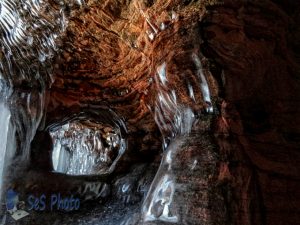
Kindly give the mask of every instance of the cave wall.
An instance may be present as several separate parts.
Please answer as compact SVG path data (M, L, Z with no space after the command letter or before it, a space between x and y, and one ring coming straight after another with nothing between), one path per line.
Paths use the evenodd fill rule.
M200 221L204 224L264 224L268 225L299 224L299 207L300 203L299 180L300 172L299 168L300 120L298 116L300 103L300 54L299 3L292 1L269 0L259 1L234 0L218 1L134 1L116 0L96 1L88 0L82 7L69 15L69 23L60 44L60 50L54 59L53 84L47 90L47 102L46 113L40 129L45 128L54 121L87 108L96 108L100 106L109 106L123 118L128 128L128 151L120 162L119 171L126 170L135 163L157 160L162 149L162 136L171 134L169 129L160 126L155 119L159 94L169 93L174 90L179 103L191 108L199 120L208 120L194 127L192 134L185 139L185 144L174 159L175 173L182 183L186 182L191 191L184 193L179 192L174 201L179 206L183 200L191 210L183 207L184 214L193 225ZM204 95L198 88L197 74L201 70L205 74L213 102L207 102ZM33 90L39 90L41 84L30 85L17 81L18 88L31 94L33 103L40 102L39 98L35 99ZM189 174L189 163L194 157L204 161L199 173ZM167 87L157 85L156 76L165 63ZM12 108L19 104L26 113L21 112L19 118L27 113L26 102L15 90L15 101ZM169 119L172 114L171 110L165 110L164 119ZM64 184L73 183L62 176L59 180ZM208 116L206 109L212 106L215 112ZM194 102L189 91L189 86L194 90ZM200 182L209 184L202 189L198 187ZM34 176L35 180L44 173ZM33 177L34 172L27 175Z
M184 92L186 88L184 81L195 75L195 69L190 56L195 52L199 54L204 67L212 74L209 85L215 99L215 104L220 114L215 116L214 135L219 148L218 180L224 189L224 196L229 212L227 220L234 224L299 224L299 158L299 149L300 121L298 116L300 91L299 76L299 29L297 25L299 8L296 2L266 1L227 1L223 2L177 1L143 1L106 1L100 5L96 2L90 1L80 15L71 19L60 58L56 62L55 73L56 79L51 89L48 111L50 119L58 108L71 106L108 104L124 117L129 127L131 137L141 137L131 148L139 149L137 154L152 151L157 152L161 142L151 111L154 106L153 97L158 90L152 82L157 66L166 61L170 66L168 71L172 76L169 84L183 94L178 97L187 104L192 105ZM192 107L201 111L205 104L202 100ZM168 29L157 32L160 23L164 23ZM198 94L197 99L203 98Z
M238 224L299 224L299 213L298 209L299 201L299 133L300 123L298 115L299 111L299 29L297 25L298 20L299 4L294 2L266 1L227 1L223 6L212 8L205 19L204 28L205 42L203 46L207 56L215 62L213 66L222 68L212 68L222 81L223 93L222 112L219 121L218 139L221 155L225 164L224 168L221 167L232 188L233 194L233 213L238 215Z

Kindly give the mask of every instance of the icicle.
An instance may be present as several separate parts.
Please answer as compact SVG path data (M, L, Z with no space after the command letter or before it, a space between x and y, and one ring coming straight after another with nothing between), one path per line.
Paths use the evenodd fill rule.
M103 111L91 117L89 113L83 113L64 119L62 123L55 124L50 126L49 131L53 141L53 149L52 158L54 170L57 172L73 175L95 175L111 173L114 169L117 162L124 153L127 147L126 140L124 136L125 126L121 119L114 113L108 109ZM110 120L107 119L107 115L110 115Z
M1 154L0 161L0 181L3 181L3 177L5 161L5 156L8 148L8 144L13 144L7 142L11 139L8 134L9 130L9 126L10 120L11 115L9 110L6 105L2 102L0 102L0 128L1 126L0 133L0 156ZM0 182L0 193L2 193L2 188L3 184L4 183ZM0 202L1 200L1 194L0 196Z

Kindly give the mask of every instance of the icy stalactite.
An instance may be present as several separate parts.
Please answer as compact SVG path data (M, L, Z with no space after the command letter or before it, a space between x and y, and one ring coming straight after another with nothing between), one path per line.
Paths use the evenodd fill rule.
M53 159L53 165L55 171L73 175L103 174L108 172L110 167L114 160L114 154L118 154L118 149L120 149L123 153L125 145L124 140L120 138L116 131L112 130L105 133L100 130L93 128L98 128L95 126L91 127L87 127L79 121L63 125L59 131L51 133L54 142ZM106 144L109 147L105 147Z
M8 98L8 104L12 114L12 122L16 127L16 133L20 148L17 152L21 152L26 160L29 156L29 146L37 128L40 124L45 106L45 98L46 88L50 85L53 80L51 66L53 57L58 49L60 36L62 36L68 23L67 18L67 7L71 8L75 8L78 3L71 1L60 1L56 3L48 1L26 1L28 0L15 1L5 0L0 3L1 8L0 23L0 40L1 46L0 79L12 93L12 96Z
M50 126L49 131L53 141L53 148L52 159L54 171L72 175L96 175L112 173L118 161L125 151L127 147L127 141L125 136L126 130L125 124L123 122L113 111L107 108L108 109L99 109L93 113L81 113L78 115L74 115L66 119L64 119L62 123L58 123Z
M178 210L178 202L175 202L173 198L176 192L182 192L182 190L178 190L177 177L172 165L176 164L176 157L184 144L185 138L191 132L193 125L196 120L196 115L201 112L196 112L189 106L185 104L180 100L178 91L169 88L168 82L172 79L172 74L168 74L167 69L167 63L164 63L158 66L155 76L154 83L157 93L155 104L154 115L155 121L160 130L163 137L164 151L160 166L144 202L142 210L142 218L144 222L151 221L162 221L175 224L180 224L182 214ZM192 54L189 59L194 63L197 70L195 75L198 79L198 84L193 87L187 79L187 91L192 102L196 102L200 100L195 98L195 92L201 92L202 100L205 103L203 111L207 113L212 113L213 111L211 96L206 76L205 75L199 58L196 54Z
M156 92L156 98L154 102L154 118L156 123L160 130L163 137L163 146L165 150L171 141L177 136L188 134L190 133L192 126L195 120L196 115L201 112L195 112L191 106L184 103L179 97L181 93L174 89L170 88L169 84L169 80L172 79L172 74L167 72L168 66L166 62L165 62L158 66L154 78L154 83ZM186 82L186 91L188 94L191 102L198 105L199 99L195 99L195 93L200 92L202 97L201 102L204 102L204 110L208 113L213 113L213 108L211 96L206 76L203 71L202 65L198 55L194 53L190 56L190 60L194 62L196 68L197 68L195 76L197 81L197 85L192 85L192 82L187 79Z
M9 99L9 107L11 114L12 124L16 130L16 134L17 146L16 152L18 156L18 160L21 160L25 162L29 160L29 154L31 141L33 140L36 131L42 120L44 112L45 104L45 92L36 91L27 91L15 90Z
M203 99L207 105L206 108L206 112L209 113L213 113L213 109L211 96L207 80L204 73L202 64L198 55L197 54L193 54L192 57L195 64L197 68L197 75L199 80L201 92L202 92Z
M9 135L8 137L9 129L9 124L11 115L5 103L1 102L0 103L0 128L1 126L0 133L0 156L1 154L0 161L0 180L2 181L3 179L3 173L5 161L5 157L8 146L7 147L9 139L8 141ZM2 182L0 184L0 193L2 193ZM0 201L1 199L1 194L0 196Z
M153 108L151 108L156 123L162 135L164 152L161 164L143 204L142 211L142 219L144 222L151 221L161 221L171 223L180 223L182 215L176 210L178 202L175 202L173 198L175 193L178 192L177 178L172 166L178 153L184 144L184 139L191 131L196 118L201 112L194 109L190 103L198 104L202 101L202 111L206 113L213 113L213 108L212 99L206 73L205 73L199 56L196 51L188 56L191 67L196 68L191 81L189 76L183 81L179 81L186 84L186 92L190 100L182 99L182 94L171 85L174 75L171 71L172 63L169 63L167 59L161 63L155 66L154 80L153 85L156 93ZM154 25L149 23L149 18L145 18L152 32L148 32L149 38L152 42L159 33L166 29L165 25L160 31L155 32ZM177 16L175 12L172 12L172 20L176 22ZM201 97L201 99L197 99L196 94Z
M16 1L10 0L4 0L0 2L0 90L1 108L0 115L1 132L5 132L0 137L7 140L7 132L9 132L9 141L5 141L1 142L1 149L2 153L9 151L9 158L6 158L4 153L1 158L5 161L6 166L12 165L20 165L21 162L25 164L29 162L30 150L30 144L38 128L41 124L44 115L45 107L45 97L47 89L53 81L52 72L52 59L58 50L60 44L59 40L62 36L67 26L69 13L79 8L84 2L73 1L23 0ZM0 165L0 173L4 176L13 176L6 173L3 162ZM0 183L3 183L3 177L0 177ZM14 173L18 169L13 166ZM9 114L9 122L7 117Z
M163 147L165 150L160 166L144 202L142 210L142 216L144 221L156 221L156 220L173 223L177 223L179 219L177 213L172 211L173 197L175 191L176 181L171 166L172 159L177 150L180 145L176 142L182 141L180 138L185 135L189 135L195 120L195 114L189 106L183 104L178 98L175 90L170 90L168 86L168 81L171 75L167 73L167 64L164 63L158 66L154 81L155 85L156 85L157 95L155 103L154 115L155 121L160 130L163 137ZM193 91L193 87L189 86L189 91Z
M169 90L167 86L166 63L161 64L157 70L157 74L155 77L155 82L158 93L157 95L157 99L155 102L155 106L154 117L157 124L163 136L163 147L166 149L170 141L176 136L182 134L189 133L193 123L194 119L194 114L190 108L184 106L177 102L176 90Z
M0 64L0 99L6 99L6 103L11 116L11 124L15 130L16 153L28 162L30 143L42 118L45 105L45 89L49 84L51 73L51 59L57 49L57 39L63 33L67 23L63 6L57 8L45 1L15 1L5 0L0 2L0 40L1 46L0 53L1 57ZM12 142L6 145L11 145Z

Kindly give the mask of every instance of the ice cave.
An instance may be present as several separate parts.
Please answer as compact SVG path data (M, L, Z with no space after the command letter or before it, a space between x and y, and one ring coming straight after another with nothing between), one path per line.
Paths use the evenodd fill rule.
M296 0L0 0L0 215L0 225L189 225L300 225L300 3Z

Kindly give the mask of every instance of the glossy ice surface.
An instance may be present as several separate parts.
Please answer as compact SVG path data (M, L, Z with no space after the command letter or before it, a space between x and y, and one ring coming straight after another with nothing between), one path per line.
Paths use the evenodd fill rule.
M118 127L111 127L110 125L106 125L87 120L76 120L67 123L55 128L55 130L49 132L53 140L53 151L52 156L53 166L55 171L72 175L95 175L104 174L112 172L115 165L126 149L126 140L122 137Z
M127 149L126 124L131 122L122 120L120 115L129 104L142 106L126 111L127 116L134 113L149 114L160 133L156 134L162 141L162 160L155 178L145 186L143 178L139 180L125 175L119 179L110 181L116 199L126 205L134 202L139 206L117 222L125 225L169 222L167 223L180 224L195 220L188 212L181 212L193 206L190 200L181 197L185 193L196 198L191 190L196 187L178 180L191 171L190 178L205 172L205 168L200 167L202 158L209 158L209 163L214 164L214 155L209 151L205 157L200 156L185 159L180 155L181 151L189 152L188 144L195 136L201 140L198 144L204 148L210 145L209 141L203 141L196 132L189 136L198 117L202 112L210 114L214 112L208 72L204 70L198 44L193 42L192 34L189 41L180 40L179 46L190 49L186 52L181 52L176 49L160 49L161 60L152 59L150 48L156 51L157 43L164 35L179 36L178 27L182 18L172 9L164 9L162 19L149 14L139 1L135 1L130 7L141 19L142 31L139 35L148 40L130 40L130 51L136 51L142 55L141 62L135 65L141 74L129 73L124 81L117 82L114 77L108 79L100 78L100 85L112 84L117 88L118 97L108 99L113 103L107 107L107 111L118 108L118 103L126 104L119 108L120 112L114 112L107 115L102 108L100 114L91 118L82 111L51 124L47 129L52 139L52 164L55 172L71 175L98 175L111 174ZM0 29L2 33L0 40L3 45L0 78L4 85L10 92L2 92L7 99L0 106L5 109L0 113L0 125L6 128L2 131L4 140L1 144L6 147L9 122L12 123L13 136L17 141L15 149L22 162L29 162L30 157L31 143L38 129L45 130L47 92L54 81L53 72L53 58L60 49L62 39L68 26L71 14L86 3L82 1L29 1L25 0L17 1L5 0L1 2ZM179 54L187 64L173 67ZM132 103L124 100L129 94L137 96ZM102 97L110 94L110 90L106 92L97 86ZM139 82L127 86L123 84L132 79ZM153 90L150 97L146 95L151 91L142 88L151 86ZM122 34L122 41L128 44L129 38ZM104 206L118 208L116 202ZM150 71L145 80L143 68ZM104 104L100 97L97 101L99 105ZM192 153L203 149L191 148ZM206 173L210 175L215 171L211 169ZM124 65L118 70L125 72ZM74 56L68 53L68 60ZM129 72L132 65L126 65ZM9 105L9 110L5 108L5 104ZM144 96L149 101L144 103ZM118 20L123 20L121 14ZM0 170L3 165L0 160ZM97 183L94 187L101 187ZM113 220L106 224L113 224ZM97 26L102 25L96 21ZM199 190L206 189L201 186ZM142 45L147 46L144 50ZM105 53L110 56L110 52ZM137 185L138 180L141 185ZM136 123L140 122L137 118Z

